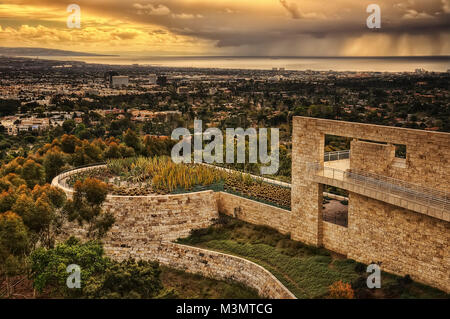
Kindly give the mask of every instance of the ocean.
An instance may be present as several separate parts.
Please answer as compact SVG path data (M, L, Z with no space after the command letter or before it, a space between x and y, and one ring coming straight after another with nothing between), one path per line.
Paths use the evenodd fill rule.
M447 72L450 68L450 57L400 57L346 58L339 58L295 57L234 57L174 56L155 57L143 56L127 56L96 56L86 57L64 56L41 56L38 58L47 59L69 61L82 61L88 63L110 64L117 65L130 65L137 64L147 66L170 67L207 68L269 70L273 68L285 68L286 70L299 71L309 70L320 71L346 71L365 72L369 71L380 72L412 72L418 69L435 72Z

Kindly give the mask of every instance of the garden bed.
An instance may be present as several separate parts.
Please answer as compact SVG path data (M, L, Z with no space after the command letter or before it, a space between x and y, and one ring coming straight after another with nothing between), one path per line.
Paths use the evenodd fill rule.
M72 189L77 181L82 181L88 178L94 178L106 183L110 195L135 196L177 194L207 190L224 191L289 210L291 205L291 192L290 188L266 182L259 179L255 179L247 174L236 172L229 172L209 166L197 164L174 164L169 157L161 157L147 158L133 158L110 160L105 166L96 167L76 173L67 177L66 182Z

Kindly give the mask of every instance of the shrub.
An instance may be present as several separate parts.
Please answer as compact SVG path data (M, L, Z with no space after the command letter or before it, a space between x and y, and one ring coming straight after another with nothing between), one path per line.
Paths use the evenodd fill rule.
M340 280L332 284L329 288L329 294L330 298L335 299L353 299L354 297L354 292L350 284L349 283L345 283Z
M358 262L357 262L354 269L355 269L356 272L360 273L365 272L367 268L365 264Z
M402 287L406 286L412 283L413 281L410 276L410 274L409 276L408 274L403 277L398 277L397 279L397 283Z

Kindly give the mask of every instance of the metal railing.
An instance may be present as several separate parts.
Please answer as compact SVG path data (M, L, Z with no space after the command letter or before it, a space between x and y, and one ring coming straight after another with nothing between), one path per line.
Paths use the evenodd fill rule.
M350 157L350 150L343 150L345 151L326 152L324 155L324 161L326 162L331 161L335 161L345 159L349 159Z
M72 175L78 173L76 172L82 169L90 168L94 169L102 165L106 165L106 162L99 162L101 163L96 163L88 164L73 168L65 170L59 174L58 173L57 180L58 185L60 185L65 188L71 189L72 187L71 186L67 184L67 182L66 178Z
M430 188L425 187L400 180L376 174L369 173L362 171L351 170L346 171L324 166L318 163L307 163L307 170L309 174L313 174L320 176L346 182L354 185L375 190L382 193L399 196L407 200L415 202L424 205L448 211L450 211L450 193Z

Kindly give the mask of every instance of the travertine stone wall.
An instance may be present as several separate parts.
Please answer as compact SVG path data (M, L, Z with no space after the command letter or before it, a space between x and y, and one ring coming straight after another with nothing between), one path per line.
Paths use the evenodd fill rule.
M439 288L445 291L450 292L450 223L428 216L384 203L358 194L351 193L349 203L347 257L368 264L374 262L382 262L381 268L386 271L402 275L409 274L413 279Z
M105 240L111 247L119 247L122 245L129 247L139 247L152 241L167 240L174 240L178 238L188 236L192 229L206 228L211 225L218 216L216 199L213 191L175 195L149 196L114 196L108 195L103 207L105 211L113 213L116 221L112 228L107 234ZM71 223L64 226L65 233L84 237L86 232L85 228L80 228L77 223Z
M347 255L348 251L349 232L347 227L345 227L335 224L323 221L323 247L343 255Z
M297 157L293 161L293 166L299 167L298 161L305 159L314 159L318 161L322 160L316 152L322 152L322 135L326 134L402 145L406 145L407 156L406 161L406 169L392 169L391 177L397 178L426 187L434 188L446 191L450 191L450 145L450 133L437 132L375 125L302 117L293 117L293 124L293 156ZM314 155L307 155L308 151ZM307 130L315 130L310 132Z
M351 145L350 168L387 176L389 176L389 169L395 158L395 146L391 144L381 144L362 141L352 140Z
M293 147L292 152L292 180L291 207L294 222L291 226L292 230L292 239L297 240L313 245L320 246L322 243L322 205L323 189L322 185L308 181L302 177L306 175L307 168L305 162L316 162L323 163L324 153L324 141L325 136L318 126L321 123L314 121L298 121L298 118L294 118L292 143Z
M142 249L133 251L126 248L119 248L111 250L107 250L108 254L119 260L131 257L138 259L150 260L157 261L161 264L184 271L191 273L200 274L207 277L222 280L234 280L242 283L257 290L260 296L267 298L278 299L295 299L295 296L269 272L262 267L245 259L230 255L199 248L167 242L160 242L162 243L150 245Z
M287 234L291 232L291 223L290 221L292 217L291 211L286 210L262 203L224 192L218 192L216 195L218 203L218 208L220 212L225 214L253 224L268 226L278 230L280 233Z
M321 220L320 183L308 182L304 180L306 162L317 162L322 163L324 138L325 134L396 144L407 145L407 159L404 168L394 164L395 148L389 145L381 146L366 142L353 141L351 152L351 167L399 179L437 190L450 191L450 134L320 119L300 117L293 117L292 192L292 237L310 244L322 245L330 249L347 255L348 257L364 263L382 262L382 270L402 275L409 274L414 279L450 292L450 282L449 278L450 260L449 254L450 232L448 221L425 215L378 200L354 193L350 189L348 228L346 231L338 226L325 223Z

